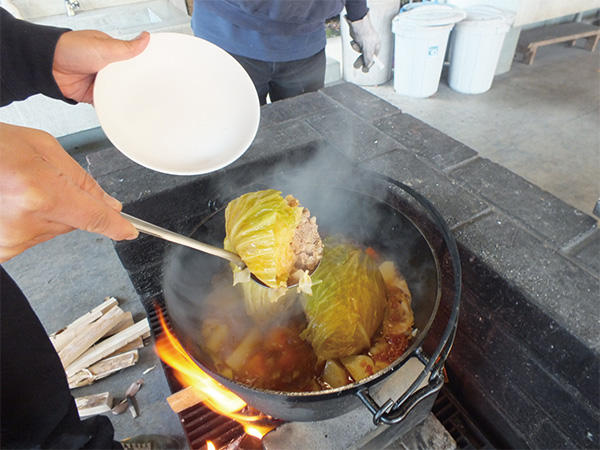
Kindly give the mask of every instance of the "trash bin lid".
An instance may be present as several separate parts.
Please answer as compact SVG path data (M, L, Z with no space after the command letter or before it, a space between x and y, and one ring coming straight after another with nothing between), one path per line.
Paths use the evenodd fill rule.
M515 18L515 13L510 11L504 10L488 5L475 5L464 8L467 14L466 18L461 22L461 26L478 25L504 24L511 25Z
M392 21L396 23L410 24L416 26L427 27L431 27L449 25L453 24L462 20L466 17L466 12L453 6L429 3L421 2L423 3L415 3L407 5L401 11Z

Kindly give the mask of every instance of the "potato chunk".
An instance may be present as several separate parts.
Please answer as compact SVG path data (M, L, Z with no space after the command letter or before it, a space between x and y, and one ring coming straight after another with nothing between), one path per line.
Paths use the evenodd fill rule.
M350 383L351 379L350 381L348 374L341 364L334 360L327 360L324 367L322 375L322 379L330 386L334 388L340 387Z
M239 371L249 358L260 343L262 338L262 334L258 328L254 328L249 331L236 348L224 362L235 371Z
M375 365L373 361L369 356L363 355L356 355L352 356L341 358L341 362L348 371L352 377L355 381L359 381L372 375L375 373Z

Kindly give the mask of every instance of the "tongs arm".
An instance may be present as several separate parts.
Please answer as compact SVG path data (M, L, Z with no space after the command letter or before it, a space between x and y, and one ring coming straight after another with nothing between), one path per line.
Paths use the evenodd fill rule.
M196 240L155 225L122 212L121 215L134 225L138 231L175 243L185 246L226 259L243 269L246 266L239 256L234 253L225 250Z

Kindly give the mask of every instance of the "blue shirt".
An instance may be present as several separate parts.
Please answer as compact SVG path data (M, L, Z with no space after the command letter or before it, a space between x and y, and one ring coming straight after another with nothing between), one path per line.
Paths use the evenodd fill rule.
M212 42L230 53L264 61L279 62L296 60L309 57L324 49L326 44L325 20L340 13L346 3L349 20L358 20L367 13L366 0L274 0L195 0L191 24L195 35Z

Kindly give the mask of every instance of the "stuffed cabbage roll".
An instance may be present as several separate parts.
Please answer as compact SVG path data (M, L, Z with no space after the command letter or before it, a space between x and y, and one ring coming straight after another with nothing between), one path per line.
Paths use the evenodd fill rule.
M312 275L312 296L304 295L302 300L308 324L301 336L310 342L319 360L328 360L357 354L370 347L371 338L382 322L387 304L384 281L375 261L360 248L337 240L326 240L323 257L319 266Z
M310 273L318 264L322 256L322 243L319 236L315 217L311 218L309 210L302 207L296 199L289 195L284 199L279 191L270 189L245 194L230 202L225 210L226 230L224 248L239 255L253 275L267 286L273 288L284 288L299 281L306 272Z

